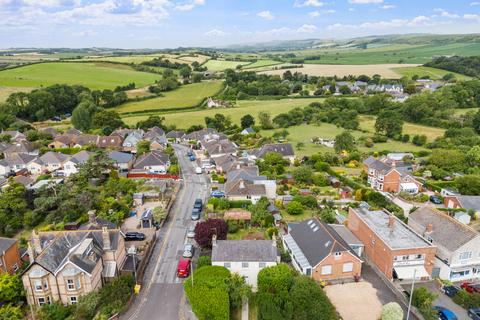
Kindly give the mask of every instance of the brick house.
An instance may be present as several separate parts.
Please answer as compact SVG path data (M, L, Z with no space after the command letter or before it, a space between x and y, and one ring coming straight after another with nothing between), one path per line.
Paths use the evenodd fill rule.
M380 270L387 278L392 279L398 278L406 280L415 278L430 279L435 261L436 247L416 232L410 227L392 214L385 210L372 211L366 208L349 208L348 221L348 227L357 238L365 245L364 249L364 253L368 260Z
M333 228L315 218L297 223L292 223L288 224L288 233L283 236L283 243L285 248L292 258L292 263L297 270L303 274L311 277L317 281L334 281L352 279L361 275L362 261L353 250L337 233Z
M390 158L384 157L376 159L370 155L363 163L364 170L367 174L367 181L370 186L376 190L384 192L394 192L392 193L405 192L415 194L423 190L423 185L421 182L417 181L415 177L410 174L413 168L409 163L402 161L397 161Z
M18 244L17 240L15 239L0 237L0 273L7 272L12 274L18 270L22 264L22 262L19 251Z
M477 217L480 215L480 196L455 195L448 195L444 197L444 204L447 208L452 209L457 209L474 210Z

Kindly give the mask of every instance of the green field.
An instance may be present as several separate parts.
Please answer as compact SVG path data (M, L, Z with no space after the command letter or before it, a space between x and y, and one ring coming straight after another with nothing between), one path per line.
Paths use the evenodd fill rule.
M291 99L260 101L238 101L238 107L223 109L210 109L182 112L171 113L163 114L166 120L166 123L175 125L179 128L187 128L196 124L206 125L204 120L206 116L212 117L217 113L219 113L230 116L234 123L240 124L240 118L247 114L250 114L256 117L260 111L265 111L270 112L272 118L277 115L288 111L296 107L304 107L312 102L324 100L320 98L318 99ZM149 115L126 115L122 118L127 124L131 125L135 124L139 121L146 119Z
M160 76L152 73L140 72L134 70L128 66L115 64L103 63L65 63L55 62L30 65L22 67L0 71L0 83L2 86L15 87L34 87L47 86L55 84L83 85L92 89L113 89L119 85L125 85L134 81L137 87L142 87L152 83L159 79Z
M237 61L217 60L209 60L205 64L201 65L205 67L210 71L215 72L222 71L228 69L234 69L239 65L246 65L250 63L250 62L241 61Z
M340 133L344 131L344 129L328 123L323 123L318 126L316 125L307 125L295 126L287 128L289 134L286 139L294 145L297 155L309 155L320 152L332 152L334 149L321 145L314 144L310 141L314 137L318 137L331 139ZM424 148L416 146L410 143L404 143L391 140L385 143L377 143L371 148L364 147L361 141L358 146L359 150L366 152L388 150L394 152L412 152L424 150ZM352 135L357 139L361 137L366 137L371 136L371 134L358 131L352 131ZM261 132L262 136L271 136L276 130L267 130ZM302 142L306 145L302 149L298 149L295 144Z
M115 110L121 113L128 113L145 111L146 113L154 111L161 111L161 109L182 108L188 108L196 105L206 98L214 95L222 88L222 82L218 81L209 81L207 82L196 83L182 86L175 90L162 94L165 96L146 100L127 103L120 106Z
M422 64L431 60L433 56L444 55L465 55L463 56L477 55L480 50L480 43L453 43L449 44L441 44L415 45L399 44L389 45L365 49L354 48L315 49L294 51L298 58L306 57L310 55L320 55L320 60L306 60L305 63L329 64L372 64L401 63Z
M242 68L243 70L259 68L276 65L282 64L284 62L267 59L263 60L257 60L256 62L246 65L245 64Z
M141 62L153 60L153 59L161 56L161 54L152 54L148 55L140 55L118 56L95 56L85 57L81 60L86 61L107 61L123 63L129 63L140 64Z
M422 134L427 136L427 141L430 142L434 140L435 138L443 136L445 129L433 127L410 123L404 123L403 128L403 133L408 134L412 137L413 135ZM366 116L360 115L359 118L360 125L360 129L368 132L373 134L375 131L374 127L376 118L375 116Z
M402 76L406 76L411 79L415 75L422 77L423 76L428 76L434 80L442 79L443 76L450 73L455 75L456 78L460 80L467 80L472 78L461 74L440 69L421 66L416 67L409 67L393 68L394 71Z
M29 92L33 89L32 88L24 87L4 87L0 86L0 102L4 102L8 98L10 94L17 92Z

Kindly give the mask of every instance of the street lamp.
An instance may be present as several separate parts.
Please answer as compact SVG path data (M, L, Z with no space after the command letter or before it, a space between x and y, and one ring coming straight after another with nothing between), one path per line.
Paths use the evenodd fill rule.
M406 320L409 320L410 316L410 312L411 308L413 294L415 282L416 277L416 273L417 269L414 269L413 280L410 293L409 302L408 307Z

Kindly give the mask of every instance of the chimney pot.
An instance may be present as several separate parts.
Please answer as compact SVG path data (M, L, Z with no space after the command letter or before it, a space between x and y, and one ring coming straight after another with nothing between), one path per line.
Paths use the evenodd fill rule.
M428 225L427 223L426 229L426 233L429 233L433 232L433 226L430 222Z
M388 227L392 229L394 228L394 225L395 219L393 215L394 214L390 214L389 216Z
M102 227L102 231L103 249L106 250L110 250L111 248L110 238L109 234L108 229L107 227Z
M35 259L35 253L32 247L30 242L28 242L28 246L27 251L28 252L29 260L30 264L34 263Z
M87 212L88 216L88 219L90 224L96 224L96 217L95 210L91 210Z
M40 238L38 232L35 230L33 230L32 233L32 242L34 253L38 255L39 254L43 251L42 250Z
M245 184L243 180L241 180L239 184L239 188L242 189L246 188L245 187Z

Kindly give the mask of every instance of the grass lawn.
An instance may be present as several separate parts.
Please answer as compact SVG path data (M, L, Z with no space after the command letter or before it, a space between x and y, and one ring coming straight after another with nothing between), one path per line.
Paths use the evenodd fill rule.
M414 135L418 134L422 134L427 136L427 141L430 142L439 137L443 136L445 129L410 123L404 123L403 130L403 134L408 134L412 137ZM375 130L374 128L376 117L374 116L368 116L362 115L359 116L360 124L360 129L367 131L374 134Z
M218 71L222 71L230 68L234 69L239 65L245 65L250 64L250 62L240 61L217 60L216 60L210 60L201 66L207 67L208 70L214 72Z
M258 68L275 65L282 64L282 62L268 59L264 60L258 60L255 62L244 66L242 69L243 70Z
M464 115L470 112L476 112L480 111L480 108L456 108L458 109L454 109L454 115L458 116L460 115Z
M287 128L289 134L286 139L294 146L297 155L311 155L320 152L334 152L334 149L321 145L314 144L310 141L313 136L332 139L337 135L344 131L344 129L328 123L323 123L320 125L305 125L295 126ZM414 152L426 149L416 146L410 143L406 143L390 140L385 143L377 143L371 148L364 147L362 143L359 143L358 149L363 152L388 150L394 152ZM370 133L366 133L359 131L352 131L352 135L357 139L363 136L367 137L372 135ZM264 136L271 136L276 130L265 130L260 132ZM296 144L302 142L306 145L302 148L298 150Z
M419 66L417 67L405 67L393 68L394 71L402 76L406 76L411 79L415 75L422 77L423 76L430 76L431 79L442 79L443 76L450 73L454 74L456 78L460 80L472 79L469 77L461 74L440 69L429 67Z
M125 85L134 82L138 88L152 83L161 77L155 74L135 71L130 66L105 63L60 63L55 62L30 65L22 67L0 71L0 82L2 86L17 87L34 87L47 86L60 83L72 85L82 85L94 89L113 89L119 85Z
M311 210L304 210L304 212L302 214L298 215L291 215L289 214L284 210L281 211L282 218L284 222L292 222L303 221L310 218L314 217L317 213L317 211Z
M222 82L218 81L207 81L209 82L204 82L185 85L175 90L163 93L164 96L147 100L127 103L120 106L115 110L120 113L124 113L144 111L146 112L156 110L172 108L184 108L193 107L207 97L215 95L222 87Z
M253 227L252 228L240 229L235 233L234 234L228 233L227 238L229 240L241 240L245 238L246 236L256 234L258 233L259 235L262 234L265 239L267 239L266 232L265 234L265 229Z
M265 111L270 112L272 118L281 113L286 112L296 107L304 107L312 102L324 100L322 98L314 99L289 99L275 100L257 101L245 100L237 102L238 107L223 109L207 109L183 112L170 113L162 114L166 119L166 124L173 124L180 128L187 128L195 124L205 125L204 119L207 116L211 117L218 113L224 114L226 116L230 116L234 123L240 124L240 118L247 114L250 114L256 117L260 111ZM146 119L149 115L125 115L123 119L129 125L135 124L139 121ZM137 103L146 103L150 100Z

